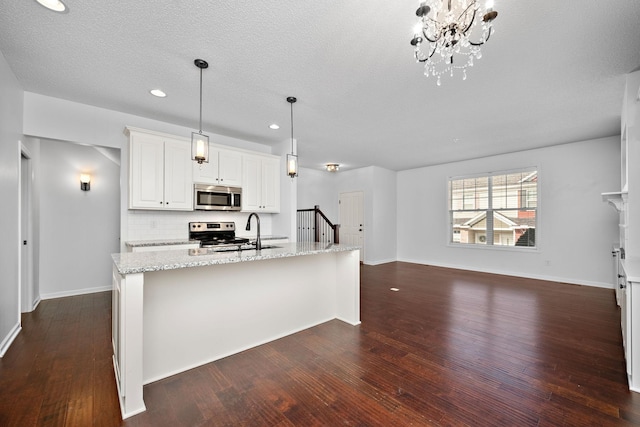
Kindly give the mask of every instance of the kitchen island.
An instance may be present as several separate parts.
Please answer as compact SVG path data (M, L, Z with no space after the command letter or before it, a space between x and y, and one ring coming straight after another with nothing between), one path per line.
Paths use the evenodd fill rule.
M188 249L152 252L114 254L112 337L114 352L114 365L122 414L126 418L144 411L143 385L288 335L333 319L338 319L353 325L360 324L359 275L359 247L310 243L285 243L269 249L220 252L204 249Z

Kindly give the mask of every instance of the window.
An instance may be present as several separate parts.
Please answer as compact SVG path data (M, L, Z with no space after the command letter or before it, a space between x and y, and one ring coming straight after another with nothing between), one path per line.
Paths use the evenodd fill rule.
M450 178L449 183L450 242L454 244L466 244L492 246L535 247L535 235L537 218L538 170L528 169L523 171L495 173L471 178Z

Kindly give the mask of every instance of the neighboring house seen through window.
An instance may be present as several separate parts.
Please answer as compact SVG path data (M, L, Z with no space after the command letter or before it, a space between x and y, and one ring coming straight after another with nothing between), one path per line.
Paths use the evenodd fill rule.
M470 178L456 177L449 179L450 242L454 244L469 244L522 247L536 247L535 238L537 218L538 173L536 169L528 169L523 171L495 173Z

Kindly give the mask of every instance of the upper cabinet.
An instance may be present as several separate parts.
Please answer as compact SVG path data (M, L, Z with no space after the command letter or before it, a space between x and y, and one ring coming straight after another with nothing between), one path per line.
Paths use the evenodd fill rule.
M252 212L276 213L280 211L280 160L277 156L257 155L243 155L242 201L243 211Z
M194 183L242 187L242 210L250 212L278 213L280 209L280 160L278 156L239 149L229 149L211 143L209 149L210 158L208 163L199 164L191 160L191 143L189 139L127 126L125 132L129 137L129 209L178 210L193 211Z
M179 138L133 128L126 128L130 139L129 144L130 153L129 164L129 209L180 210L193 210L193 192L192 165L189 140Z
M217 185L242 186L242 152L230 150L211 145L209 146L209 154L210 158L208 163L198 164L193 161L193 181L196 183L203 183Z

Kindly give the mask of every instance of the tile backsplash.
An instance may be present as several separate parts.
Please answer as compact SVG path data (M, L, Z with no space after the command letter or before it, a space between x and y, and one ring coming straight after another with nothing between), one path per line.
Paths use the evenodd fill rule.
M126 241L181 239L188 239L188 223L198 221L232 221L236 223L236 235L251 237L255 235L255 222L252 220L252 231L246 231L245 226L249 213L237 212L213 212L201 211L183 212L179 211L127 210ZM261 230L262 235L272 235L271 219L272 214L260 214Z

